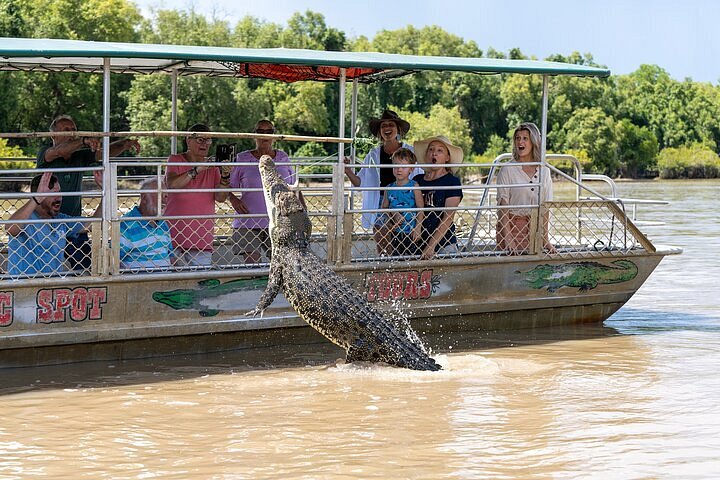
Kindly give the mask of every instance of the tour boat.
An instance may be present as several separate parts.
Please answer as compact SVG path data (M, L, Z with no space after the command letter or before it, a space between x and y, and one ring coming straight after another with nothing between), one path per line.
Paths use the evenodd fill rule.
M112 137L169 137L170 153L177 150L177 138L194 135L177 128L177 100L182 94L183 76L271 79L284 82L318 81L339 83L339 130L336 137L319 131L317 137L277 134L266 136L287 141L315 141L338 145L338 155L324 165L333 172L327 175L311 175L295 187L303 191L314 228L310 247L377 308L408 318L419 334L527 328L603 321L620 308L641 286L665 256L682 253L678 247L654 245L641 230L634 208L644 201L618 198L614 190L603 194L587 180L602 180L614 188L610 178L584 175L578 162L569 156L546 155L544 139L547 128L548 86L552 76L608 77L608 69L545 61L400 55L371 52L331 52L279 48L257 49L114 43L50 39L2 38L0 42L0 71L38 74L66 72L102 75L103 131L78 131L77 136L102 137L106 148ZM3 243L0 280L0 368L199 353L326 341L299 318L281 294L261 316L247 317L267 285L269 262L247 264L230 250L231 221L240 215L225 206L216 206L213 264L209 267L179 267L137 270L120 268L118 239L123 216L139 197L119 172L125 167L142 165L159 177L165 174L165 159L111 157L104 147L102 165L104 189L82 192L86 211L103 197L102 218L87 218L92 244L90 267L85 270L19 277L8 274L8 234L1 228ZM344 159L357 145L356 107L359 84L387 81L425 71L542 76L542 164L558 178L573 186L573 197L532 207L530 249L520 255L497 248L496 172L510 158L506 153L485 168L483 177L469 173L481 171L476 163L458 164L464 196L454 216L460 253L423 260L416 257L390 257L377 254L372 232L362 226L360 200L364 186L353 187L344 179ZM170 124L162 131L111 131L109 118L112 74L167 75L171 78L172 113ZM3 225L16 208L31 197L27 191L3 191ZM226 141L264 136L253 132L211 132L203 135ZM31 178L38 170L3 170L3 181ZM46 131L0 133L0 138L49 137ZM556 249L552 253L543 249L543 221L549 215L549 237ZM552 165L558 157L576 166L570 176ZM290 159L299 167L308 159ZM352 108L346 113L346 90Z

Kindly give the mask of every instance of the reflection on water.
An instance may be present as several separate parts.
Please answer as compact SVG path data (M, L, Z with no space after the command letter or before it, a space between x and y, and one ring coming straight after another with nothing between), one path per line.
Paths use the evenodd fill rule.
M328 344L137 362L95 364L0 371L0 398L3 413L0 425L0 478L50 477L55 478L537 478L713 478L720 470L720 415L716 410L720 393L720 321L717 283L719 227L714 215L719 182L681 183L622 183L623 194L637 198L668 196L673 202L667 214L643 217L669 223L650 232L654 242L682 246L684 255L667 258L634 298L605 324L515 332L481 332L471 335L438 335L428 338L445 370L435 373L342 364L339 350Z

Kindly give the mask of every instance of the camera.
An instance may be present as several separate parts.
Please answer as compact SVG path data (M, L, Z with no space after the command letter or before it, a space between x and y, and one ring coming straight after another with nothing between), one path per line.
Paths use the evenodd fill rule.
M216 161L221 162L227 162L232 160L235 156L236 144L224 144L222 145L217 145L216 150Z

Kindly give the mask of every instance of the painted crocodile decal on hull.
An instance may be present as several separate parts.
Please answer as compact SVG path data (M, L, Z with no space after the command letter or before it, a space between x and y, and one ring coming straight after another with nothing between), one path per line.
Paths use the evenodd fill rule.
M247 313L251 315L261 314L272 302L281 289L292 306L301 318L331 341L346 351L348 361L384 362L391 365L418 370L437 370L441 368L425 351L415 333L408 326L401 331L391 318L373 307L348 282L338 275L308 248L312 226L308 215L300 201L277 172L274 162L269 156L264 156L258 161L270 223L269 227L272 246L272 255L268 284L255 309Z
M532 288L537 289L547 288L548 291L553 292L562 287L574 287L582 291L587 291L595 288L600 284L613 284L625 282L633 279L637 276L638 270L637 265L628 260L617 260L608 265L595 262L576 262L554 265L544 264L538 266L527 272L515 271L524 276L525 280Z
M192 289L178 289L170 291L159 291L152 294L153 300L166 305L176 310L197 310L201 316L206 317L216 316L220 311L217 309L209 308L201 303L209 298L213 298L235 293L242 291L264 289L267 285L268 281L267 277L259 277L248 279L238 279L229 281L222 283L217 279L209 279L198 282L198 288Z

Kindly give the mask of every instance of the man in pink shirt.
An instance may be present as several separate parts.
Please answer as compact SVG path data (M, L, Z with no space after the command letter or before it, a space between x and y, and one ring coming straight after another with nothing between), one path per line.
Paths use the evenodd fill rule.
M214 219L207 217L215 215L215 202L224 202L227 198L228 192L185 192L190 189L205 189L228 188L230 175L229 168L222 172L217 166L189 165L187 163L204 163L208 161L208 155L212 139L201 135L186 138L187 149L184 153L172 155L168 158L168 165L166 174L168 190L166 216L187 216L196 218L168 220L176 259L176 265L185 266L210 266L212 262L214 231ZM210 132L209 128L202 124L195 124L187 131L192 132Z

